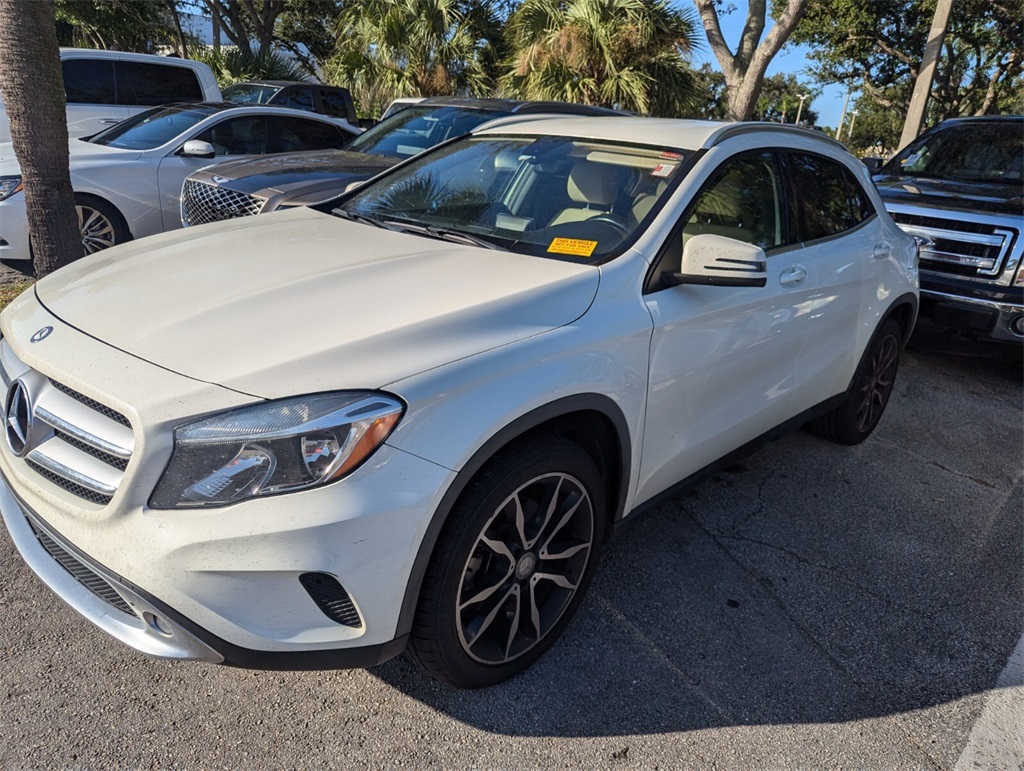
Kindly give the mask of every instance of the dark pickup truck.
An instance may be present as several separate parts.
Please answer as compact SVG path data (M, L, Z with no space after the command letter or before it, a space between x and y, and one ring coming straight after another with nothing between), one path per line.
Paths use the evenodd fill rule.
M889 212L902 229L919 239L920 248L921 316L941 325L976 337L1005 342L1024 343L1024 233L1024 116L999 116L947 120L928 130L884 165L874 179Z

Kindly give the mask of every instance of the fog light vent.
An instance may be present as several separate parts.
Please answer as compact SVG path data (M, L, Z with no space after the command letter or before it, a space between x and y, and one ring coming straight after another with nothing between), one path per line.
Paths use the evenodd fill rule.
M347 593L339 582L329 574L317 572L312 572L299 575L300 583L320 609L327 617L339 624L354 628L362 627L360 617Z
M1018 336L1024 337L1024 315L1016 315L1009 323L1010 332Z

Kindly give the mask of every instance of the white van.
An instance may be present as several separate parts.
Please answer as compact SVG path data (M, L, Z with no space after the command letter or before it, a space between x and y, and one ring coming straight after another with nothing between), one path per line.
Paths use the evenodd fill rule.
M171 57L103 50L62 48L60 52L67 102L69 137L91 135L149 107L175 102L221 101L221 93L210 68L204 63ZM0 99L0 142L11 142L9 123L3 104Z

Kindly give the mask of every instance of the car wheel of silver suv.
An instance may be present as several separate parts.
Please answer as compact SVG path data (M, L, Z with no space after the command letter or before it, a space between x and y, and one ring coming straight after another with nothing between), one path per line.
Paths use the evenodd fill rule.
M438 542L426 574L409 647L412 658L434 678L465 688L483 687L503 681L526 669L555 642L582 600L598 560L606 518L603 487L593 460L576 444L558 437L544 437L518 443L500 452L476 476L456 506Z

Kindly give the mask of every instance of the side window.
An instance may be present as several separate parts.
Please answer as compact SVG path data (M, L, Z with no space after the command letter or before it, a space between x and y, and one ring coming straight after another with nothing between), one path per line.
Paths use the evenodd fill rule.
M227 119L204 131L193 139L209 142L214 148L217 155L258 155L266 153L266 129L265 116L245 116Z
M66 95L67 104L115 104L114 60L68 59L61 62Z
M346 99L344 94L340 92L326 89L321 89L320 94L324 113L333 117L348 119L351 117L348 104L349 100Z
M776 156L772 151L738 156L728 160L715 171L684 216L683 241L697 234L715 234L753 244L767 250L784 244L787 218L782 186Z
M351 138L338 127L323 122L296 117L270 116L268 120L270 124L270 140L267 152L289 152L340 148Z
M311 112L315 111L312 91L308 88L299 88L289 89L281 100L274 102L285 107Z
M156 106L174 102L189 102L202 101L203 93L195 71L188 68L176 66L137 62L120 61L116 63L117 81L117 98L119 104L130 106Z
M872 216L876 213L874 207L869 198L854 175L844 167L843 171L847 186L849 196L850 204L856 223L860 223Z
M863 219L851 204L850 189L847 183L848 173L842 165L830 159L814 155L792 153L788 155L792 171L794 192L797 199L798 220L801 240L810 241L835 235L853 227Z

